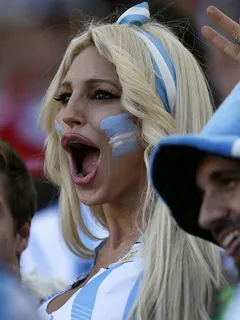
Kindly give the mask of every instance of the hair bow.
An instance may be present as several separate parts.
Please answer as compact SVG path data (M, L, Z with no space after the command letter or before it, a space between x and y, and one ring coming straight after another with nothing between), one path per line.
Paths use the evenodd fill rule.
M176 74L174 66L172 61L169 55L163 46L160 41L150 34L140 29L135 30L148 48L150 52L155 73L156 77L156 85L157 91L163 102L166 109L169 113L173 114L175 106L176 100ZM140 27L144 24L148 22L150 18L149 6L147 2L142 3L132 7L122 14L118 19L116 23L118 24L130 26L133 25Z

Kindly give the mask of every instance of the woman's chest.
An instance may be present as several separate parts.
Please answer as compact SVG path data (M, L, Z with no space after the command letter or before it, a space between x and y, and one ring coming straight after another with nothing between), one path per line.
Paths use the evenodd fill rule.
M62 319L69 320L85 319L90 320L119 320L126 319L128 314L134 303L138 292L138 288L143 268L143 264L140 258L139 260L129 263L123 263L122 265L100 270L87 284L72 295L68 301L59 309L51 314L46 313L46 309L49 301L40 308L38 312L43 320L58 320Z

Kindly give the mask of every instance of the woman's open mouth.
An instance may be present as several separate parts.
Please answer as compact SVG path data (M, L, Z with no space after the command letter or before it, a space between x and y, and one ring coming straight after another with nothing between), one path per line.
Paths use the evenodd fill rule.
M68 133L63 136L61 142L63 147L68 153L69 157L70 168L72 179L75 184L81 185L85 185L90 184L95 180L98 170L100 154L99 148L91 141L85 137L78 134L72 133Z

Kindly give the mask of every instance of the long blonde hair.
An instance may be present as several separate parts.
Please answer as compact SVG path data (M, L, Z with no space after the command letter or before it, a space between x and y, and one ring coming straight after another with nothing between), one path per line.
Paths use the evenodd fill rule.
M92 25L84 32L73 39L68 48L61 65L45 97L41 115L41 122L48 135L46 141L46 172L49 178L61 187L61 211L63 236L70 249L79 256L90 257L93 253L85 247L79 237L78 228L82 229L86 234L92 236L84 225L79 209L79 202L70 175L65 154L60 146L58 137L54 128L54 121L60 106L52 99L62 82L74 59L84 48L94 45L100 54L114 64L122 87L122 104L128 112L139 119L141 126L141 139L145 149L145 161L147 169L149 164L149 157L153 148L162 137L174 133L182 133L199 132L212 113L211 101L206 83L200 68L192 55L169 30L158 23L152 21L143 25L141 29L151 34L160 41L170 55L176 70L177 88L177 98L175 110L171 116L165 109L163 103L156 91L155 82L155 76L149 51L135 30L138 27L131 27L114 24L106 24ZM167 209L155 194L148 180L147 189L143 196L143 201L141 210L142 218L142 227L144 231L144 246L143 250L145 265L144 276L140 292L135 306L133 310L138 319L184 320L209 319L208 315L214 290L221 285L221 271L220 254L217 248L210 244L190 236L180 230L171 218ZM96 218L102 225L106 225L101 205L92 209Z

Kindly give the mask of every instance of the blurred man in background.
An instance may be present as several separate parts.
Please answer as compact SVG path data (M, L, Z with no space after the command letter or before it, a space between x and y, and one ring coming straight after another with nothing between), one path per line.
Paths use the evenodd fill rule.
M169 207L172 215L180 227L188 233L214 243L225 249L221 251L223 271L230 285L216 294L216 302L213 319L236 320L240 319L240 199L240 117L240 81L237 86L222 104L205 126L200 134L190 135L173 135L161 140L153 155L151 167L152 180L157 192ZM207 10L208 16L223 29L230 39L230 41L209 26L203 26L202 31L205 38L224 54L234 61L240 63L240 25L232 20L214 6L210 6Z
M21 254L26 248L28 244L28 240L30 233L31 220L34 214L36 207L36 193L34 187L33 180L26 166L23 161L11 147L4 141L0 140L0 259L4 262L19 275L19 266Z
M40 320L36 315L35 307L34 306L34 302L32 298L20 285L19 280L0 263L0 310L1 320Z
M34 187L33 180L25 164L15 151L5 142L0 139L0 309L2 320L32 320L36 319L34 308L35 301L21 288L19 264L22 253L27 247L30 230L31 220L35 211L36 205L36 193Z
M215 113L199 134L170 136L161 140L153 156L151 172L153 183L158 193L169 207L173 217L181 228L190 234L211 242L222 247L226 251L222 251L222 265L225 276L228 281L234 282L216 295L215 319L224 319L235 320L240 319L240 310L239 306L240 296L240 192L240 82ZM227 256L232 257L236 264L235 268Z
M51 284L51 280L45 281L41 278L36 276L20 274L20 262L23 253L28 246L30 231L31 221L36 209L36 194L33 179L24 162L10 145L2 140L0 140L0 262L4 263L11 272L21 281L24 286L28 287L36 296L36 304L43 300L48 296L58 290L64 288L65 284L60 283L60 287L57 285ZM44 237L43 233L40 237ZM39 259L44 258L40 256Z

